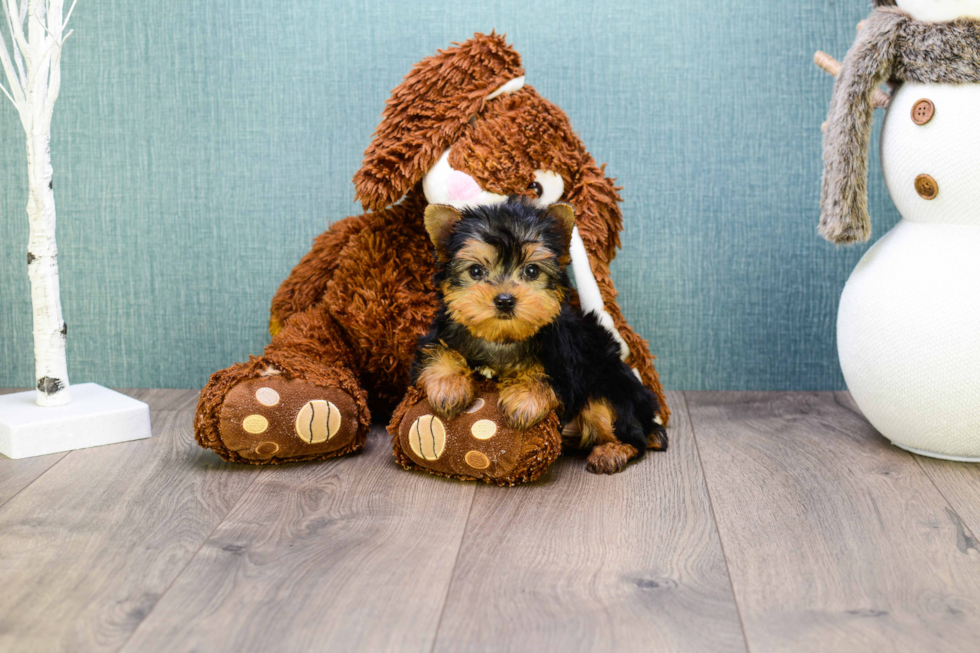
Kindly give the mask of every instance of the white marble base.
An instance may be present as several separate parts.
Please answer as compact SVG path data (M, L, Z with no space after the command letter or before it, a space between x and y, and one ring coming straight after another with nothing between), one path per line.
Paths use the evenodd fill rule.
M72 402L66 406L42 407L35 404L35 390L0 396L0 454L16 459L147 438L151 436L149 409L147 404L94 383L71 385Z

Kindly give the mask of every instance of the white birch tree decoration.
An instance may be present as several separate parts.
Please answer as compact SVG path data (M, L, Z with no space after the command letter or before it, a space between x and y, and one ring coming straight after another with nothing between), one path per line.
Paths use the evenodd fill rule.
M27 260L32 299L36 391L0 395L0 453L14 459L151 437L148 405L95 383L78 384L69 389L65 350L67 326L62 317L58 265L58 251L55 238L56 219L50 150L50 132L53 110L60 91L62 47L71 33L64 31L74 9L74 1L63 18L64 0L2 0L7 36L0 25L0 60L7 83L0 90L15 107L26 136L29 192L27 207L29 230Z
M27 259L32 299L35 364L36 403L41 406L61 406L71 402L65 351L67 326L62 317L56 239L56 219L50 150L50 131L54 105L59 95L61 80L60 64L63 44L72 33L64 31L74 9L74 2L63 20L63 0L0 0L3 5L12 58L0 28L0 57L7 83L0 88L16 109L26 134L29 193L27 207L30 229Z

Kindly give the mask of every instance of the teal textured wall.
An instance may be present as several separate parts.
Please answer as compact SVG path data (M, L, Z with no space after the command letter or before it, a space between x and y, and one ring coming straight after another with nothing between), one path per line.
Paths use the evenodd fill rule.
M214 370L261 351L266 342L267 306L277 286L329 222L355 212L351 181L389 91L418 59L478 31L502 31L522 54L529 83L564 109L591 151L624 186L625 245L612 269L628 319L650 341L666 386L678 389L826 389L842 387L834 339L837 298L865 247L837 250L817 237L821 126L833 82L809 62L816 48L842 57L869 5L863 0L719 0L712 2L493 1L469 4L434 0L400 2L213 0L205 3L80 0L73 18L75 33L66 45L63 89L54 116L53 145L63 298L69 329L69 368L74 382L96 381L115 386L200 387ZM29 294L26 272L26 168L22 133L12 107L0 100L0 386L29 386L33 380ZM898 218L874 166L870 191L877 238Z

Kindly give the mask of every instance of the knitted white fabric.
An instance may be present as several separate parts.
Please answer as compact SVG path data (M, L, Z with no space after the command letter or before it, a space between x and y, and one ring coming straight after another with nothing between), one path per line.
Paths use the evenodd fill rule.
M958 85L904 83L893 97L882 128L880 152L883 177L892 199L904 219L916 222L980 225L980 88L980 84ZM915 178L921 174L928 174L936 180L939 191L934 200L924 200L915 190ZM921 99L929 99L936 109L933 117L925 125L917 125L911 118L912 107Z
M869 421L895 444L931 455L980 459L980 121L980 85L906 84L896 92L884 123L881 140L882 169L886 185L904 219L871 248L856 267L843 292L838 317L838 351L848 389ZM937 198L925 200L915 191L915 178L921 173L931 175L939 186ZM921 99L929 99L936 109L933 118L922 126L911 120L912 107Z
M980 0L898 0L897 5L902 9L913 16L916 20L937 22L951 20L963 16L980 17Z
M980 458L980 227L915 223L904 219L869 250L855 269L844 290L838 316L838 346L841 365L850 392L868 420L895 444L944 456Z

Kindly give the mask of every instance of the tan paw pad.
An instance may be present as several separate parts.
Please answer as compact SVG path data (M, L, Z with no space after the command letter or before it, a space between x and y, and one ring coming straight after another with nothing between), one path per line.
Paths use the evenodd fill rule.
M322 443L334 436L340 429L342 420L341 413L335 404L325 400L319 399L307 402L297 414L295 422L295 432L303 441L312 444Z
M256 414L246 416L242 423L242 428L247 432L253 434L260 434L266 431L269 424L267 419L263 416Z
M466 413L470 414L475 413L482 409L486 402L482 397L476 399L470 407L466 409Z
M487 440L491 438L496 434L498 427L496 423L488 419L483 419L474 423L470 429L473 436L479 440Z
M257 454L264 457L268 457L273 455L278 452L280 446L276 443L267 441L261 443L255 447L254 451Z
M464 458L466 464L475 469L480 470L487 469L490 465L490 460L486 455L478 451L472 450L467 452Z
M268 387L261 387L256 390L255 395L257 401L261 404L269 407L276 406L280 400L280 394L273 389Z
M439 459L445 450L446 442L446 433L445 426L439 418L433 415L424 415L415 420L411 427L409 442L412 450L415 455L425 460L432 461Z

